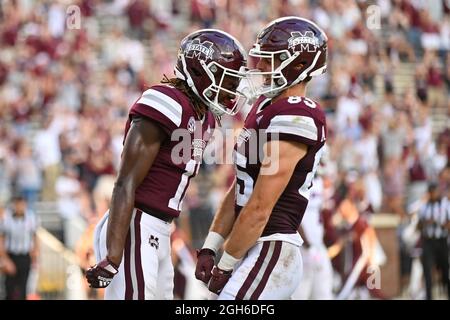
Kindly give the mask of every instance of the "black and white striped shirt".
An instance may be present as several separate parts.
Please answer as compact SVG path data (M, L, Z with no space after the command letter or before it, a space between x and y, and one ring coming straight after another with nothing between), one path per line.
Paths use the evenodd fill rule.
M4 218L0 222L0 235L4 236L5 250L11 254L28 254L34 246L34 236L39 225L39 221L36 215L31 211L26 211L24 217L15 217L10 210L6 210Z
M425 238L438 239L447 238L449 233L445 226L450 220L450 202L445 196L441 200L434 202L428 202L422 207L420 211L419 216L420 221L433 220L433 224L424 224L422 229L422 233Z

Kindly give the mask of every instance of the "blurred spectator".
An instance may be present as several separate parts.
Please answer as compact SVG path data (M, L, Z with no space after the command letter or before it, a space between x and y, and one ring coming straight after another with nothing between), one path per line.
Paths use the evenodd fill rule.
M31 148L26 141L19 142L17 157L14 162L15 164L15 184L18 192L24 197L27 202L30 209L33 209L35 203L38 199L42 183L41 174L40 170L33 156Z
M381 182L379 176L378 145L377 131L378 131L377 125L374 120L368 124L364 124L364 127L361 138L354 145L357 160L358 168L357 168L359 172L363 173L365 189L371 191L367 193L367 199L375 212L379 211L381 207L383 198L383 194Z
M195 278L195 252L189 244L183 231L175 227L171 234L171 246L172 262L174 266L174 300L206 300L211 295L206 286Z
M439 57L436 53L436 51L427 51L424 56L424 63L427 69L427 74L428 94L429 98L428 101L430 106L439 108L444 106L445 102L444 81L443 72L443 65Z
M201 22L203 28L210 28L214 22L216 15L216 6L215 1L211 0L191 0L191 21L196 22Z
M96 264L95 257L93 247L94 235L95 227L99 220L96 215L92 215L88 222L87 226L77 243L75 247L75 252L77 255L80 262L80 266L83 274L84 275L87 269L92 266ZM89 288L87 282L83 281L84 290L86 291L86 296L90 299L102 299L104 294L104 290L98 289Z
M10 197L12 186L12 181L13 169L12 160L9 154L9 150L0 144L0 207L7 202Z
M426 50L435 50L439 49L440 45L439 28L436 22L433 21L430 15L430 12L426 10L420 10L419 14L421 23L421 31L422 29L421 41L422 47Z
M128 20L130 28L131 33L134 38L141 39L145 37L144 29L146 20L150 17L150 9L147 1L141 0L131 0L128 5L127 9Z
M368 298L367 293L376 298L381 299L385 299L380 289L379 284L369 283L369 278L372 273L369 268L377 267L384 262L380 260L378 250L380 250L377 237L374 228L369 225L367 216L361 208L361 201L364 197L364 190L362 180L357 180L354 182L350 182L348 194L339 205L337 214L333 217L334 223L337 227L341 229L341 236L335 246L329 249L330 254L334 256L342 250L343 274L343 285L336 299Z
M34 144L35 150L39 164L43 171L43 177L42 200L47 201L54 201L57 199L55 189L55 183L60 171L60 167L61 155L59 143L59 128L56 127L52 117L47 117L44 121L43 128L36 133Z
M214 212L211 204L210 191L213 183L204 171L201 171L196 180L187 192L188 192L185 207L187 207L189 211L185 213L189 215L189 224L191 240L191 244L194 249L201 249L201 248L206 237L213 219Z
M7 209L0 223L0 258L3 262L6 275L5 281L6 295L6 300L25 300L27 292L27 284L30 267L37 267L38 251L38 245L36 236L36 232L39 226L38 219L34 213L27 209L27 202L22 196L17 196L13 199L11 208Z
M64 219L69 219L77 217L81 214L81 210L79 197L81 196L81 185L78 179L78 172L73 168L68 167L64 168L62 173L57 179L55 186L56 192L58 196L58 205L59 211L61 215Z
M330 258L326 247L324 243L324 228L321 215L321 209L323 201L324 192L323 179L319 176L314 179L309 202L302 221L300 233L304 241L301 248L303 264L303 275L299 285L292 295L292 299L297 300L329 300L333 298L333 271Z
M431 183L428 188L428 200L420 210L418 227L420 228L422 240L422 260L426 289L426 299L432 300L432 276L433 266L436 266L441 272L441 282L447 291L447 298L450 299L449 259L448 237L450 228L450 203L447 197L443 196L437 184Z
M428 182L425 167L425 158L423 154L419 152L417 148L413 145L411 148L409 159L407 160L408 170L408 179L409 183L407 192L406 207L409 208L413 203L422 198L425 194L427 190Z

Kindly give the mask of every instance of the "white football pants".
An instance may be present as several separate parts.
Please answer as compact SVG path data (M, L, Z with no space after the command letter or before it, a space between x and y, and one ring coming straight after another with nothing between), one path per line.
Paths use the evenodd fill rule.
M115 276L110 284L105 290L105 300L130 300L173 299L174 273L171 257L170 235L171 229L171 224L149 215L138 209L134 209L132 216L124 250L123 258L119 268L119 272ZM106 257L106 235L109 210L97 225L94 237L94 249L97 261L98 262Z

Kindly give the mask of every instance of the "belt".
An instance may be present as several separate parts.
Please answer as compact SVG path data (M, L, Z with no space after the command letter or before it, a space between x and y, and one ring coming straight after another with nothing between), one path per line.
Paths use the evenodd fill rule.
M159 219L165 222L170 223L173 221L174 217L169 215L166 213L161 212L151 209L150 209L144 205L140 204L136 204L135 207L140 210L144 213Z

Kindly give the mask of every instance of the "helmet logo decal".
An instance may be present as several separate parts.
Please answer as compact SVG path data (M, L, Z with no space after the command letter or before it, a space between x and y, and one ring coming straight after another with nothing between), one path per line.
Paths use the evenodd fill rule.
M213 44L213 43L209 41L204 41L202 44L199 39L195 39L188 43L186 47L185 54L186 58L195 58L195 57L200 60L203 60L212 59L213 53L214 53L214 49L212 48Z
M304 35L302 33L298 31L293 31L295 32L291 32L291 36L288 40L288 47L289 49L293 48L294 49L297 45L301 45L300 46L299 50L295 50L297 51L304 52L302 51L311 52L316 52L318 47L319 47L319 42L317 37L315 37L313 32L311 31L305 31Z

